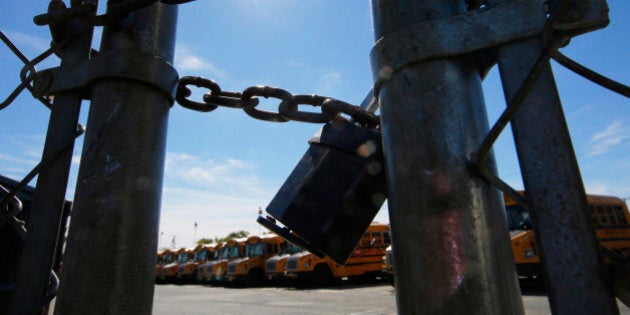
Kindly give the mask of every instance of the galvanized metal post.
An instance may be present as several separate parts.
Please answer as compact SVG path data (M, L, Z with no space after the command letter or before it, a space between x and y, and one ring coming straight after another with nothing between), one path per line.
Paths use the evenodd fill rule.
M11 309L11 314L30 314L43 312L47 307L44 303L44 297L47 293L54 261L59 259L55 255L58 251L58 241L65 204L65 197L75 139L77 132L77 126L82 99L80 91L76 90L56 94L51 111L50 118L42 157L42 161L50 161L48 165L41 171L38 177L31 210L30 223L27 227L28 231L25 236ZM63 47L61 53L61 66L72 67L89 58L92 36L92 28L86 28L83 32L72 39ZM74 19L68 26L65 36L71 36L79 27Z
M524 312L510 248L508 231L503 206L499 193L466 166L487 132L488 127L478 67L462 58L449 58L423 62L395 72L386 80L377 94L381 105L382 128L388 180L390 222L392 232L398 312L402 314L520 314ZM376 41L414 23L447 17L466 12L465 1L424 0L373 0L372 5ZM398 65L386 65L381 69L373 69L373 72L385 71ZM399 60L402 65L409 60ZM496 171L493 164L489 168Z
M86 312L98 314L151 314L153 298L156 254L168 113L171 104L167 94L152 85L135 80L120 78L107 78L98 81L94 87L79 175L66 253L64 257L60 291L57 298L55 312L61 314L82 314ZM177 6L158 3L134 12L123 19L104 27L100 53L125 54L131 52L144 54L149 59L159 59L173 63ZM157 77L163 73L151 73Z
M619 314L604 267L598 258L597 245L594 231L589 222L589 209L581 177L550 65L547 61L544 69L511 123L528 202L531 207L537 244L551 308L553 314ZM498 62L506 98L509 102L514 96L538 58L545 51L541 39L531 39L503 46L499 49ZM500 1L488 1L489 5Z

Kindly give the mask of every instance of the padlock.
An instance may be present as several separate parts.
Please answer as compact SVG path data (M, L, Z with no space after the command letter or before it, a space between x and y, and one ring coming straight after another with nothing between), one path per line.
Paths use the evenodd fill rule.
M386 189L385 170L380 130L364 127L343 119L328 122L309 142L310 146L290 175L267 207L268 218L259 217L258 222L273 231L318 256L328 256L341 265L345 263L363 234L379 211L387 196ZM275 224L276 219L287 228L281 228Z

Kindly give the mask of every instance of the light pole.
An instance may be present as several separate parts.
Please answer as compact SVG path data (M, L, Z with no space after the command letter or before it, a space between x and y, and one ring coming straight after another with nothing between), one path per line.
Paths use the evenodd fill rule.
M263 212L261 207L259 205L258 214L259 216L262 215ZM258 225L259 229L259 231L258 235L261 236L261 225Z
M194 222L194 239L193 246L196 246L196 234L197 224L198 226L197 222Z

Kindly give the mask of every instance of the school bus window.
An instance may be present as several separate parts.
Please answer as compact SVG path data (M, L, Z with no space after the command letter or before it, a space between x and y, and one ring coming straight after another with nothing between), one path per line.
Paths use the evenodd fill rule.
M379 233L372 233L371 236L370 242L370 246L377 246L381 245L381 234Z
M370 236L370 246L374 246L378 244L379 242L379 237L377 233L371 233Z
M607 215L608 221L612 224L617 224L617 221L615 215L611 206L606 204L605 209Z
M589 208L591 217L593 224L598 225L599 222L598 217L596 210L596 208L592 205L590 205Z
M387 244L391 244L390 236L389 232L384 232L383 235L384 243Z
M532 227L529 211L525 210L519 205L510 205L505 207L507 212L508 226L510 231L517 230L528 230Z
M599 218L599 222L603 224L607 224L608 222L604 209L605 208L601 205L596 205Z
M621 224L627 224L627 222L625 214L621 206L617 205L613 206L617 219L617 221Z
M368 233L364 233L360 240L359 245L360 246L369 246L371 239L370 234Z
M385 245L384 244L384 233L380 232L382 233L378 233L377 237L378 241L378 244L381 246Z

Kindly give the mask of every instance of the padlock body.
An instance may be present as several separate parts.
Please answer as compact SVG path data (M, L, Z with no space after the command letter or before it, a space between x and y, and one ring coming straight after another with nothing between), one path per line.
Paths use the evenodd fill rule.
M310 146L288 178L267 207L268 213L313 247L340 264L344 263L378 212L386 198L386 189L381 136L378 130L357 126L347 121L335 121L324 126L319 141L311 141Z

